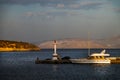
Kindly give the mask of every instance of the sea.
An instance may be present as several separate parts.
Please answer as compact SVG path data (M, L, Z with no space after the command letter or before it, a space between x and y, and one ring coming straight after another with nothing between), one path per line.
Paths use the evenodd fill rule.
M35 64L36 57L42 60L47 59L52 59L53 49L43 49L39 51L21 52L0 52L0 80L120 80L120 64ZM86 49L58 49L57 52L61 57L70 56L68 57L75 58L84 58L88 57L88 50ZM115 56L116 57L120 56L120 49L106 49L106 52L110 54L111 56ZM91 53L96 52L100 52L103 50L101 49L91 49L90 51Z

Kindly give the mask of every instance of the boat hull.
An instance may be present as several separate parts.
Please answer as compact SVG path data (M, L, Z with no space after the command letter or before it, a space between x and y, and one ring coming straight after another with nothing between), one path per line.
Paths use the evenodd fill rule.
M112 62L108 59L71 59L69 60L73 63L106 63L110 64Z

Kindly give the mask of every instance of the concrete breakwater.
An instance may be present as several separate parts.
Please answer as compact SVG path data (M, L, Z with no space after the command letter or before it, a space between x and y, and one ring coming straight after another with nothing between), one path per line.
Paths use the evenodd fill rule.
M36 64L74 64L70 61L70 59L67 58L67 57L63 58L60 60L45 59L45 60L41 60L38 58L35 61ZM110 57L109 59L111 60L111 64L120 64L120 57ZM66 59L65 59L66 58Z
M38 64L71 64L73 63L69 60L36 60L35 63Z
M70 61L70 57L69 56L65 56L65 57L58 59L60 60L54 60L50 59L40 60L38 57L35 61L35 63L38 64L71 64L73 62Z
M120 64L120 57L111 57L108 59L110 59L112 64Z

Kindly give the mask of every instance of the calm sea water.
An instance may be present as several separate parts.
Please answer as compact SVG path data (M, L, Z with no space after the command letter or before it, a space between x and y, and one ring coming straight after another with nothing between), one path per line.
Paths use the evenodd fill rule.
M109 64L103 65L105 64L100 65L94 64L35 64L35 60L38 56L41 59L51 58L52 56L53 50L51 49L45 49L38 52L0 52L0 80L120 80L120 64ZM76 58L85 57L89 56L87 54L87 50L85 49L60 49L56 52L62 56L60 57L69 56L72 58ZM120 49L108 49L106 52L111 54L111 56L120 56ZM98 49L92 49L91 52L99 52L102 50Z

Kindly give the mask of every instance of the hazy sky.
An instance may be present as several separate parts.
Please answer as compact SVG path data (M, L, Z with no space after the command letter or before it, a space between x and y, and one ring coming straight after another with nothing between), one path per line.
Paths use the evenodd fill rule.
M93 39L94 38L106 38L118 35L120 35L120 0L0 0L0 39L15 40L22 41L35 42L47 40L61 39L68 38L85 38L87 37L87 33L90 32Z

